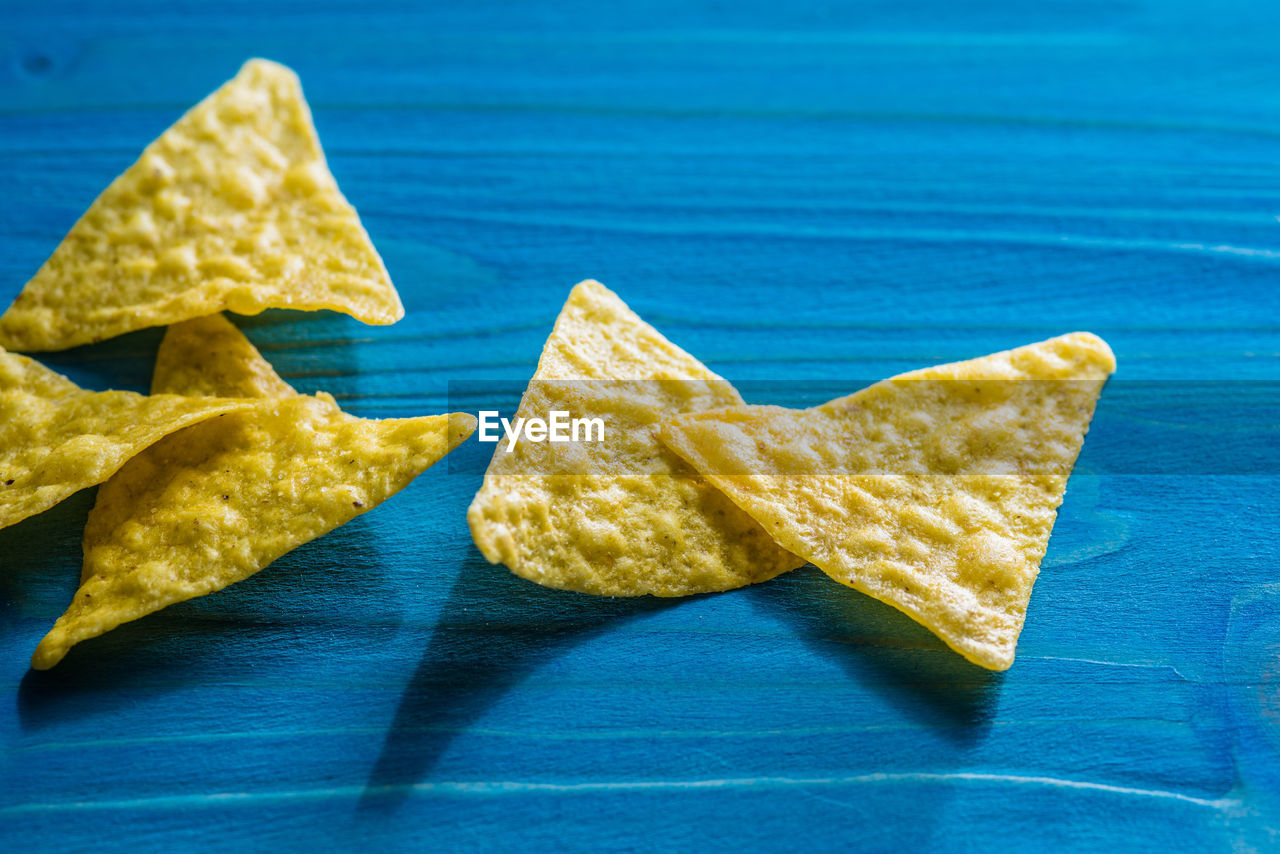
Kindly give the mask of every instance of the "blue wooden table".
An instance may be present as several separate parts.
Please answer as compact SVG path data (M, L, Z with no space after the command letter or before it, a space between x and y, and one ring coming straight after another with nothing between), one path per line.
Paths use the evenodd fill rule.
M1280 361L1280 6L1265 3L1116 0L783 4L764 2L353 3L349 2L73 3L8 1L0 9L0 303L7 304L96 194L181 112L258 54L299 71L334 171L382 252L409 312L394 328L281 312L236 320L289 381L372 418L437 412L449 406L450 382L526 380L568 288L586 276L606 282L670 337L733 381L817 380L848 391L892 373L1086 329L1105 336L1120 360L1054 532L1013 669L997 676L968 665L908 619L805 568L755 588L679 601L605 600L542 589L485 563L471 543L463 514L480 480L472 465L439 465L388 504L229 590L158 613L77 648L54 672L28 673L29 652L70 600L80 568L79 539L93 491L0 534L0 851L277 850L743 850L1275 850L1280 844L1280 554L1276 543L1278 467L1216 455L1234 435L1233 416L1186 429L1126 401L1126 382L1183 389L1189 406L1247 387L1273 403ZM89 387L146 388L160 332L152 330L46 359ZM1172 446L1159 467L1127 465ZM1108 465L1087 465L1093 447L1112 450Z

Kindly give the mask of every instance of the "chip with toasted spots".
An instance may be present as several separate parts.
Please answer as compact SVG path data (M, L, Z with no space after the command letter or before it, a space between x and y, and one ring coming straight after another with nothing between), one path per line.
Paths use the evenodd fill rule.
M81 585L69 608L35 650L31 666L44 670L58 663L73 645L169 605L213 592L249 577L283 555L381 504L467 438L475 429L475 418L464 414L382 420L361 419L342 412L330 395L302 396L286 385L230 322L220 315L184 323L169 329L159 355L154 391L247 395L260 398L251 409L175 434L139 455L102 486L86 527ZM197 374L185 367L192 355L205 373Z
M777 543L818 566L834 579L896 607L925 626L970 661L996 671L1011 666L1032 589L1070 473L1090 423L1101 388L1116 366L1109 346L1092 334L1075 333L1013 350L909 373L807 411L758 406L678 416L662 425L661 440L767 529Z
M674 414L742 404L735 389L641 319L613 293L595 281L586 281L574 287L544 348L535 375L520 404L517 418L561 411L600 416L606 425L608 441L561 444L517 442L510 451L499 445L467 516L475 543L490 563L503 563L517 575L546 586L607 596L680 596L731 589L771 578L804 563L775 544L760 526L657 441L658 421Z
M296 75L282 65L253 59L230 81L197 105L145 149L142 156L97 198L0 319L0 346L19 351L58 350L102 340L146 327L170 324L223 311L254 315L268 308L339 311L370 324L391 324L404 316L400 299L354 208L345 200L329 170Z
M78 491L105 481L132 457L169 434L207 419L247 407L248 401L158 395L150 397L126 391L95 392L84 389L32 359L0 350L0 529L47 510Z

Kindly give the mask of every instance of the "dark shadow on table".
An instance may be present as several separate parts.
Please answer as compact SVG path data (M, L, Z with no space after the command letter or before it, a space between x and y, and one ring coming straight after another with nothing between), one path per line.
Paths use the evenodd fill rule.
M421 659L404 692L360 801L360 811L391 812L407 797L411 786L425 779L455 736L513 687L545 663L565 653L572 646L635 617L673 607L682 600L647 598L610 599L546 588L517 577L501 567L490 566L476 553L461 566Z
M281 375L301 392L309 394L319 390L332 391L339 396L360 377L361 346L368 335L366 326L343 314L330 311L302 312L284 309L270 309L258 315L246 316L224 311L225 316L244 333ZM153 327L64 351L37 354L43 364L90 390L113 389L149 393L157 353L167 327Z
M228 620L193 619L163 612L123 625L75 649L60 663L49 671L27 670L17 691L17 711L23 730L33 732L63 723L110 715L136 706L154 696L170 693L202 681L206 663L222 653L233 636L243 643L256 632Z
M137 331L96 343L77 347L62 351L33 354L47 367L65 375L82 387L92 390L126 390L145 394L149 392L156 354L165 332L164 327L154 327Z
M385 567L370 557L376 553L372 528L363 516L319 539L304 545L249 578L214 593L168 607L76 645L61 662L49 671L27 671L17 693L18 716L24 730L34 731L66 721L111 714L158 696L212 681L260 679L269 651L297 633L299 626L312 627L334 621L334 593L353 594L364 601L383 601L388 595ZM69 603L75 586L72 581L64 599Z
M853 679L882 694L909 719L960 745L980 741L989 727L996 710L1003 675L976 666L948 648L928 630L894 608L836 582L810 565L744 591L762 611L783 616L795 629L798 636L820 654L838 662Z
M378 347L376 336L370 343L368 327L343 314L330 311L301 312L284 309L270 309L258 315L246 316L227 313L227 317L246 335L263 356L290 385L303 394L325 391L334 395L340 406L350 402L353 395L359 398L364 378L361 368L365 346Z
M45 512L0 530L0 627L12 632L25 619L44 617L47 606L40 604L54 598L62 604L70 601L79 579L82 561L81 539L86 520L96 498L95 488L81 491Z

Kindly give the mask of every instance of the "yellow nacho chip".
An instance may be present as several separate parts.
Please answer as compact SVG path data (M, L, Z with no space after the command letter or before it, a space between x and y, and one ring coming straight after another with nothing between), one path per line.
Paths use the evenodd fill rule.
M0 529L47 510L78 491L107 480L132 457L169 434L210 418L248 406L246 401L218 399L193 399L171 395L149 397L126 391L94 392L80 388L67 378L26 357L0 351Z
M1010 667L1032 589L1067 482L1103 384L1116 365L1109 347L1095 335L1077 333L1001 353L912 372L810 410L756 407L679 416L662 425L661 439L768 530L779 544L814 563L834 579L896 607L930 629L970 661L996 671Z
M328 532L385 501L467 438L475 428L474 417L462 414L371 421L343 413L329 395L306 396L295 393L278 378L248 341L220 314L171 327L159 354L158 389L204 393L256 394L263 399L254 408L173 435L132 460L101 488L85 529L82 583L70 607L38 646L31 662L35 669L51 668L77 643L169 605L212 592L249 577L289 551ZM216 348L220 361L211 363L208 377L189 376L173 362L207 347Z
M157 355L151 390L153 394L170 392L193 397L230 397L264 399L296 397L298 393L283 380L243 333L223 315L217 314L176 325L167 330Z
M146 327L170 324L223 311L254 315L270 307L345 312L368 324L391 324L403 316L403 307L381 260L352 207L343 196L327 166L296 76L288 68L263 60L252 60L231 80L192 109L145 149L141 157L99 196L0 319L0 346L23 351L58 350L101 340Z
M520 442L509 453L499 446L467 515L475 543L490 563L503 563L516 574L546 586L608 596L678 596L725 590L768 579L804 563L775 545L763 529L657 442L656 423L671 414L741 404L741 398L730 385L644 322L615 295L594 280L576 285L558 318L516 417L545 416L555 409L604 417L610 440L567 447ZM576 473L561 473L556 454L576 455Z

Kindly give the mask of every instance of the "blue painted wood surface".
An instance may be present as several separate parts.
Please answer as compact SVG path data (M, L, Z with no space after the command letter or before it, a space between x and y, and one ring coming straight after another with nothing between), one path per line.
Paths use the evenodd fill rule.
M0 535L0 850L6 851L380 848L531 850L792 850L1268 850L1280 845L1280 596L1275 467L1208 464L1233 428L1209 418L1196 442L1178 425L1123 403L1123 381L1191 382L1193 403L1214 387L1280 381L1280 68L1276 4L1137 0L779 4L771 2L340 3L330 2L3 3L0 16L0 303L10 300L96 194L165 126L254 54L284 61L300 72L335 174L385 256L409 312L397 327L372 329L335 316L268 315L237 321L294 385L333 391L350 411L372 417L441 412L452 380L526 379L568 287L589 275L606 282L673 339L734 381L813 380L849 385L1085 328L1108 338L1120 360L1089 441L1138 454L1176 440L1173 463L1155 474L1084 466L1071 481L1012 670L995 676L971 667L910 621L806 568L757 588L675 602L603 600L540 589L482 561L463 519L479 477L440 465L388 504L235 587L131 624L77 649L51 674L27 673L28 654L72 596L79 570L79 539L92 491ZM46 359L90 387L145 388L160 333L150 331Z

